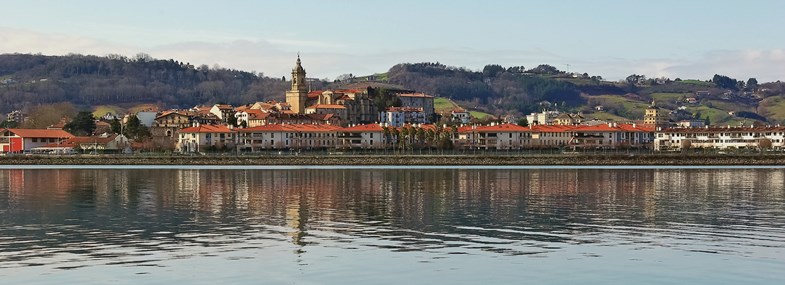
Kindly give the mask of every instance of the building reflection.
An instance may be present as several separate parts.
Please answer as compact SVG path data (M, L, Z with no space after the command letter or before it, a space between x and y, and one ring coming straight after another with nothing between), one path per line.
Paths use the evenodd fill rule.
M515 233L522 229L535 232L592 232L600 229L583 225L634 225L656 227L663 221L681 221L693 223L722 224L706 214L718 211L745 210L744 205L766 206L766 201L785 201L785 169L729 170L523 170L517 169L483 170L437 169L412 170L404 169L337 170L293 169L289 170L0 170L0 206L2 210L25 209L25 214L36 213L39 222L62 223L67 219L95 216L110 217L101 227L122 230L124 225L112 225L113 221L174 233L193 230L211 231L228 224L240 229L256 226L279 227L302 254L313 238L312 231L317 230L352 235L386 236L390 239L419 237L422 233L458 234L522 240L563 241L564 237ZM672 213L688 213L677 217Z

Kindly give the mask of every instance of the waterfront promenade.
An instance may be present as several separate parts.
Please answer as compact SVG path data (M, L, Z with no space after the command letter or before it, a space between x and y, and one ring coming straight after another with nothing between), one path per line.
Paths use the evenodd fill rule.
M195 155L191 156L175 155L75 155L69 156L21 155L0 157L0 165L412 165L435 166L476 165L484 166L547 165L664 165L785 165L785 154L695 154L669 153L627 154L623 153L601 154L482 154L428 155L370 154L311 154L307 153L293 154L282 153L274 155Z

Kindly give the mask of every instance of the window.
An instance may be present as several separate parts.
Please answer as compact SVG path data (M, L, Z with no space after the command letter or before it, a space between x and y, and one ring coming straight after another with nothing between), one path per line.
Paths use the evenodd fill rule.
M38 138L32 138L32 142L35 142L33 143L38 142Z

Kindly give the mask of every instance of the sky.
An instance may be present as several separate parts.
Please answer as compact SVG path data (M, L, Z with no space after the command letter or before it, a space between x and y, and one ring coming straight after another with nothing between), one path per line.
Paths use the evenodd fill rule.
M686 79L709 79L716 73L744 80L753 76L762 82L785 80L785 16L785 0L724 0L674 0L645 1L635 0L567 0L553 1L531 0L414 0L376 1L328 0L266 1L236 0L140 0L130 1L68 0L17 0L0 4L0 53L40 53L48 55L63 55L71 53L100 55L119 54L130 56L144 52L156 58L251 71L274 77L288 76L299 52L309 77L333 79L342 74L365 75L382 72L399 63L432 62L478 70L487 64L533 67L544 63L572 72L588 73L612 80L622 79L631 74Z

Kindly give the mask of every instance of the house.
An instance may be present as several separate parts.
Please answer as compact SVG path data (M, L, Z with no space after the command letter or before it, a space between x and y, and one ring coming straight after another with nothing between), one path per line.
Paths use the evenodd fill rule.
M382 149L386 147L384 135L384 128L378 124L366 124L362 125L351 126L337 130L338 136L338 147L342 148L361 149Z
M215 104L210 110L209 112L225 122L227 122L231 116L234 116L235 111L233 107L231 105L221 104Z
M580 114L565 114L567 113L559 115L554 119L553 118L553 123L557 125L577 125L582 123L584 119L583 115L579 113Z
M43 152L70 153L69 149L76 151L95 153L119 153L130 150L130 142L127 137L121 134L101 134L101 135L86 137L76 137L70 138L59 143L51 143L35 149L33 150L40 150Z
M610 148L627 147L644 147L650 145L653 141L654 128L650 126L631 124L623 124L609 123L609 124L590 126L577 126L569 131L573 133L573 137L567 145L578 147Z
M434 97L423 93L405 93L397 95L400 98L402 107L411 107L422 108L426 118L430 118L434 112Z
M693 97L689 97L688 99L687 97L685 101L690 104L696 104L698 103L698 99Z
M406 124L423 124L428 122L427 118L422 108L416 107L390 107L385 111L380 113L378 120L381 124L387 125L395 127L400 127Z
M548 125L553 124L555 118L559 115L559 111L546 111L539 113L532 113L526 116L527 122L531 125Z
M451 112L450 114L453 122L459 122L462 124L467 124L469 123L471 119L471 115L466 109L460 108L454 108Z
M693 119L689 120L684 120L677 122L677 126L683 128L701 128L706 126L705 122L704 120L696 119Z
M0 152L5 153L16 153L29 152L38 147L41 147L48 144L61 142L74 136L66 131L60 130L34 129L4 129L0 131Z
M203 152L211 149L222 148L233 148L235 143L235 131L224 125L201 125L197 123L192 127L185 128L178 131L178 139L176 145L176 150L183 153Z

